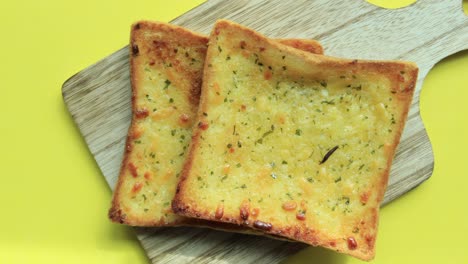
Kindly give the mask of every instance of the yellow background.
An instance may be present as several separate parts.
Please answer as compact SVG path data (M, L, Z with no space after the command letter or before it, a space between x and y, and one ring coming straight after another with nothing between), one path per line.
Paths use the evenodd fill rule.
M169 21L198 4L203 0L102 1L83 0L79 1L7 1L1 5L0 16L0 65L1 69L0 88L0 263L148 263L147 258L129 228L109 223L107 215L111 193L64 105L61 95L61 85L71 75L122 47L127 43L130 23L140 18ZM375 263L468 263L468 161L468 50L443 60L431 71L424 84L421 99L421 111L435 152L435 168L432 178L416 189L382 209ZM290 263L355 263L360 261L319 248L310 248L289 259ZM398 1L372 0L391 7L412 1L402 0Z

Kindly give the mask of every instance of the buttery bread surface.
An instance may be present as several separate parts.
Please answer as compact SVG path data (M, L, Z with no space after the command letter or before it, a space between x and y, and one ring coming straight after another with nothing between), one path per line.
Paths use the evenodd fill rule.
M212 31L205 65L203 86L199 110L190 150L172 206L175 212L184 216L244 225L270 234L325 247L366 260L374 258L379 206L387 184L390 166L403 129L413 93L418 69L413 63L392 61L372 61L348 60L310 54L276 43L251 30L223 19L217 23Z

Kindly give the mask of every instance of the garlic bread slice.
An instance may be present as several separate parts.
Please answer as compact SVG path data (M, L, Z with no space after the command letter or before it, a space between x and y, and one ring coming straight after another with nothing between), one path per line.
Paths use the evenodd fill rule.
M210 36L205 66L201 100L191 146L172 206L174 211L183 216L243 225L274 235L332 249L366 260L374 258L379 209L386 187L391 163L403 129L412 98L418 70L415 64L409 62L349 60L309 54L275 42L252 30L228 21L222 20L217 22Z

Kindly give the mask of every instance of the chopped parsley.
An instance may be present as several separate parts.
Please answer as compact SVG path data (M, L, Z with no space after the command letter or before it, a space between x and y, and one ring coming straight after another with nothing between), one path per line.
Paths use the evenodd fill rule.
M167 78L165 81L165 85L163 89L165 90L168 89L168 88L171 83L171 80L170 82Z

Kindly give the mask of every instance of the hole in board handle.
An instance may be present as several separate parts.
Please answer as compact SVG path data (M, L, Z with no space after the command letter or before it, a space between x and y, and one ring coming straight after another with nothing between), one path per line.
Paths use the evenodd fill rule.
M383 8L390 9L396 9L405 7L410 5L416 2L418 0L365 0L368 2L372 4Z

